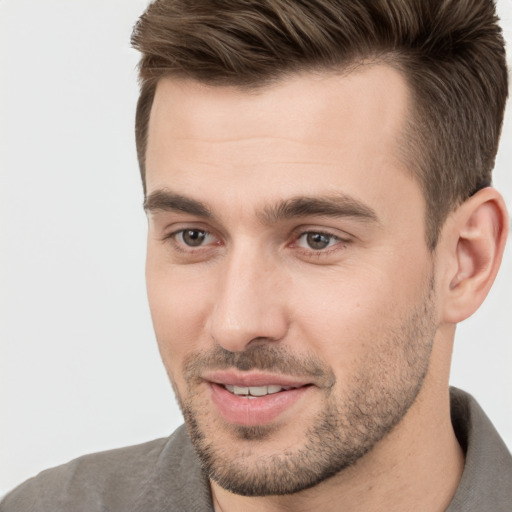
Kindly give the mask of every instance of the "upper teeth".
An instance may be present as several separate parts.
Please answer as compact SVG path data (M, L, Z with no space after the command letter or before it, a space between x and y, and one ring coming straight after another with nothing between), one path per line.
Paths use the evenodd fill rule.
M283 390L291 389L291 386L268 385L262 386L241 387L237 386L229 385L225 385L225 388L231 392L237 395L254 396L262 396L279 392Z

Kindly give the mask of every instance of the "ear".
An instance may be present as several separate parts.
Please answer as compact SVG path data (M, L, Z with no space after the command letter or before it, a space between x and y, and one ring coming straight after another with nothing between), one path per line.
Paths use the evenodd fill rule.
M443 273L441 283L443 298L443 321L450 323L458 323L474 313L486 297L493 283L500 266L508 234L508 216L504 201L500 193L492 187L486 187L473 195L452 213L443 228L440 251L437 255L437 261L444 259L441 266Z

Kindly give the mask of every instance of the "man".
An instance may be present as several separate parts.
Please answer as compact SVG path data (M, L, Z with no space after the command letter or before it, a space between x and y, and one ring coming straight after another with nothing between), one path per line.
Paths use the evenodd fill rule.
M5 499L0 510L188 510L499 511L512 510L512 459L485 414L468 394L447 388L455 325L472 314L483 301L497 273L507 237L508 218L502 197L490 184L508 87L503 42L490 0L389 0L380 2L320 0L305 3L277 0L256 3L155 1L134 28L133 43L141 52L141 94L137 108L136 137L149 223L147 263L148 296L159 349L187 424L167 439L82 458L44 473L20 486Z

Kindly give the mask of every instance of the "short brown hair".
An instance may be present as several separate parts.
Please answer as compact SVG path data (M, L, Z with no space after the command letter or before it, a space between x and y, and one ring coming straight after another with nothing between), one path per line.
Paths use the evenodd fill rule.
M404 147L409 166L422 187L427 205L426 233L429 247L435 249L440 228L450 211L479 189L491 184L491 175L497 151L507 93L507 73L504 43L493 0L157 0L151 3L134 28L131 44L142 53L139 69L141 88L136 117L136 143L141 174L145 188L145 158L149 117L157 82L165 76L189 78L208 84L256 88L300 71L315 70L335 70L353 63L370 60L387 62L401 71L412 91L413 107L404 138Z

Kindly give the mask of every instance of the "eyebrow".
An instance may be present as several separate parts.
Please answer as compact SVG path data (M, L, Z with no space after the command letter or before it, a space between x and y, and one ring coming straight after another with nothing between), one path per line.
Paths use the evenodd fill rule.
M278 203L278 204L265 207L259 216L262 222L272 224L284 219L285 220L300 217L314 216L331 217L337 218L342 217L350 217L367 222L378 223L378 217L376 213L373 209L354 197L343 194L335 194L327 196L317 197L300 196L291 198Z
M366 222L379 223L378 216L373 209L354 197L344 194L335 194L326 196L297 196L265 207L256 214L263 224L274 224L282 220L288 220L300 217L316 216L337 218L344 217L349 217ZM146 212L168 211L185 213L204 218L215 218L210 209L205 203L180 194L174 193L168 190L162 189L151 193L144 201L144 208Z
M158 190L153 192L145 198L143 206L146 212L151 212L166 211L187 213L196 216L208 218L212 218L213 216L209 208L204 203L188 197L165 190Z

